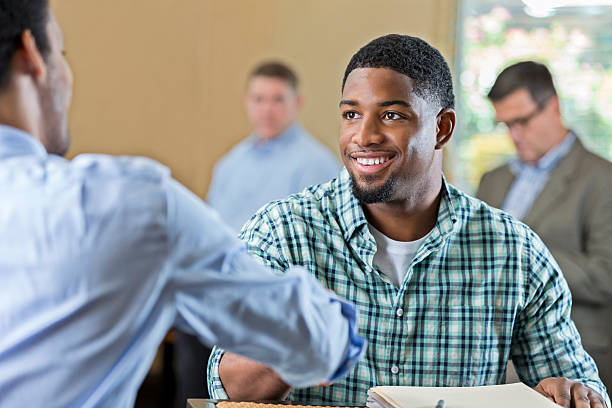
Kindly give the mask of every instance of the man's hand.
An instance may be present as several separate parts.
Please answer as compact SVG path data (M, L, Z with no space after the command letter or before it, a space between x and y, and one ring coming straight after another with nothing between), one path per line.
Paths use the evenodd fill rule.
M606 408L604 400L597 392L582 384L568 379L564 377L556 378L550 378L543 379L534 389L550 400L560 405L565 408Z

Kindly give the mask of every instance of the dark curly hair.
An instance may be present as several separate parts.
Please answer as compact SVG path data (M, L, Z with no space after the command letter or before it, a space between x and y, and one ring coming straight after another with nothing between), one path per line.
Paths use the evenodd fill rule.
M421 39L405 35L390 34L375 39L360 49L351 59L345 71L342 86L343 91L348 76L354 69L363 68L388 68L410 77L414 82L414 92L423 98L439 104L442 109L449 108L454 108L454 94L451 74L448 65L440 52Z
M20 37L23 32L28 29L31 31L39 51L45 57L49 50L49 42L47 36L46 27L49 20L49 7L48 0L0 0L0 90L4 89L9 81L11 60L15 52L20 47Z

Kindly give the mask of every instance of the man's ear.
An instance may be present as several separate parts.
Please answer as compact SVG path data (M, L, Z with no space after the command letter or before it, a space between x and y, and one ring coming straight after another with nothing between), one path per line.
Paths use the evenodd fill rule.
M554 95L556 96L551 97L551 100L552 108L556 116L561 117L561 110L560 101L558 97L559 96Z
M455 110L448 108L441 110L437 116L436 137L436 142L435 149L438 150L442 149L450 140L453 134L455 128L456 118Z
M22 32L21 37L21 48L24 67L24 70L32 76L36 82L39 82L46 77L46 64L37 46L34 37L29 29Z

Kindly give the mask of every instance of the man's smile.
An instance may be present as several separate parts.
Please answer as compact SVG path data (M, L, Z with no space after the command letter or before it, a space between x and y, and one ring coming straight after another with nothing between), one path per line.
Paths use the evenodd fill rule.
M359 173L366 174L373 174L381 171L390 166L397 154L389 152L371 151L369 152L356 152L349 154L353 164L353 166Z

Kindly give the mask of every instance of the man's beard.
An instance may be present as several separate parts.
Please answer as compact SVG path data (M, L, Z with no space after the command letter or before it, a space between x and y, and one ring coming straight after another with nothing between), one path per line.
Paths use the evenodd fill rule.
M394 176L390 176L382 186L374 188L362 188L356 181L352 174L351 176L352 182L352 190L353 194L361 203L368 204L386 202L390 201L394 192L396 184ZM366 176L360 176L360 180L365 181L366 185L375 181L374 177Z

